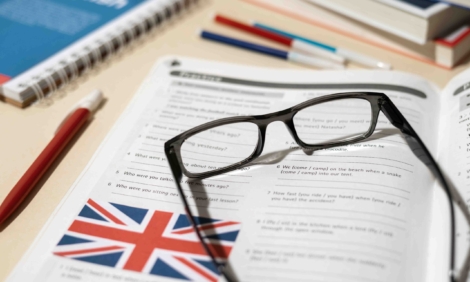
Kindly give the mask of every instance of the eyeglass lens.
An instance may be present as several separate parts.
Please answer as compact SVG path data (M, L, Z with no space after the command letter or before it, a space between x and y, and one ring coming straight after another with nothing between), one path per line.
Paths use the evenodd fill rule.
M256 148L258 141L258 125L247 122L241 122L215 127L204 131L192 136L185 141L181 148L181 155L183 164L188 171L192 173L201 173L211 171L231 165L244 160L250 156Z
M371 125L371 120L372 114L371 105L369 101L362 99L342 99L330 101L323 103L314 105L301 110L293 118L295 128L298 136L305 143L312 145L318 145L336 143L352 140L368 132Z

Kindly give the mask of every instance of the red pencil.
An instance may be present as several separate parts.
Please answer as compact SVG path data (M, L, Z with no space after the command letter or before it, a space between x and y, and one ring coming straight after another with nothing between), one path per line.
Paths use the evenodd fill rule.
M21 178L6 197L0 207L0 225L15 211L54 161L74 136L86 123L86 122L102 101L103 97L100 91L95 90L78 103L72 110L71 113L63 122L53 138Z

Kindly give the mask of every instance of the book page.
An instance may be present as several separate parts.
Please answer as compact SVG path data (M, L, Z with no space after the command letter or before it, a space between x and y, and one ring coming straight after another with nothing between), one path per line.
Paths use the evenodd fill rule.
M366 71L345 72L280 70L232 65L184 58L166 57L158 63L129 106L8 281L194 281L216 281L220 278L201 246L186 216L163 150L166 141L184 131L209 121L226 117L276 112L321 95L351 91L367 91L384 92L393 100L433 152L437 145L434 130L427 124L438 122L438 93L433 86L421 78L396 72ZM228 173L201 180L183 178L181 183L187 200L209 245L223 251L219 257L238 281L423 281L425 274L433 179L427 169L413 154L400 134L381 114L374 134L366 141L307 154L300 150L282 122L275 122L268 126L263 154L250 165ZM296 126L299 136L313 131L313 140L320 142L333 139L367 124L370 115L352 102L333 106L323 105L302 118ZM183 163L187 169L211 169L226 165L230 158L240 157L246 140L239 137L254 132L235 125L229 130L216 129L211 132L225 136L218 144L210 138L184 142L195 153ZM222 164L211 160L221 154L228 159ZM211 153L197 156L199 148Z
M470 199L470 71L468 70L460 74L450 81L442 92L442 110L440 126L438 160L445 173L448 178L450 183L459 193L467 206ZM469 222L465 218L460 207L454 206L457 213L457 266L459 270L462 266L465 259L469 254L469 247L468 240L470 239L468 231ZM448 214L449 210L448 205L444 203L443 212ZM448 253L449 249L441 248L439 252L443 252ZM438 231L439 227L434 234L437 237L442 236ZM447 220L450 218L447 214ZM466 207L463 208L468 211Z

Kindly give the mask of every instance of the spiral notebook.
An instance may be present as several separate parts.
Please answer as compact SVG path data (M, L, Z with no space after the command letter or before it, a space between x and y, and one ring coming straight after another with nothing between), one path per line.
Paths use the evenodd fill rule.
M35 101L43 99L113 54L143 35L193 4L194 0L6 0L0 0L0 98L16 106L25 107Z

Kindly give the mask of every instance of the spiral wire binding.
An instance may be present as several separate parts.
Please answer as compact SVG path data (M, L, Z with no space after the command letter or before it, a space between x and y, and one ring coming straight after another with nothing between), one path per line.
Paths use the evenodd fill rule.
M57 91L57 85L54 79L53 78L53 74L54 70L50 68L46 70L51 74L47 76L46 77L46 82L49 88L52 93L56 91ZM43 97L43 99L41 102L47 105L48 105L52 102L47 97Z
M76 60L72 60L72 62L71 75L72 75L70 80L76 79L78 77L79 73L77 62ZM74 55L76 54L72 54L72 57L76 57Z
M117 38L118 44L119 42L117 50L118 52L123 50L126 45L126 36L127 32L126 30L121 28L119 31Z
M69 82L69 78L65 69L66 65L66 63L65 61L61 61L60 64L64 66L60 68L58 72L61 83L66 84L70 83Z
M102 57L100 49L100 47L93 49L93 53L94 65L98 64L97 63L97 62L101 62L102 61Z
M34 76L29 83L21 83L20 86L33 91L38 103L45 104L51 104L50 95L67 85L72 81L97 65L131 44L139 38L162 24L162 22L170 19L175 15L180 13L183 8L186 9L199 1L197 0L178 0L164 6L157 4L157 8L140 17L139 24L132 21L128 22L125 28L117 27L114 32L107 35L107 39L105 43L98 39L92 44L96 47L85 46L80 54L73 53L59 62L59 67L46 69L46 76Z
M92 66L92 63L90 59L90 53L88 48L86 48L84 49L86 54L83 56L82 57L82 61L84 60L85 67L85 71L90 70Z

